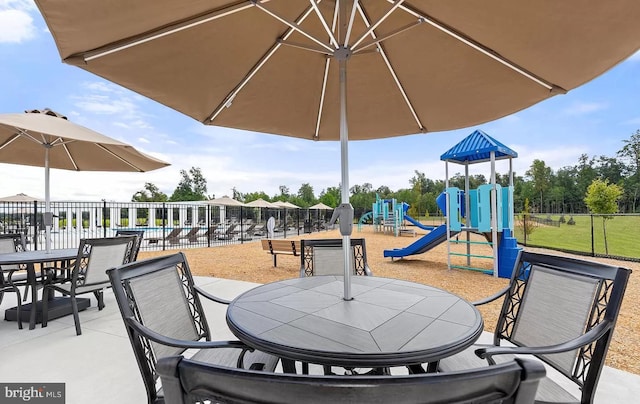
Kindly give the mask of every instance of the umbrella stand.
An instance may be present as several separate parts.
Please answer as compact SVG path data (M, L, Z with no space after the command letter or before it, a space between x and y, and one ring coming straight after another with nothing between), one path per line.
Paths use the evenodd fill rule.
M351 53L344 48L345 52L336 52L336 58L339 62L340 82L340 133L341 155L341 181L342 185L341 196L341 205L333 212L333 216L340 216L340 229L343 239L344 267L344 300L348 301L353 299L351 293L351 257L350 238L352 230L354 212L352 206L349 202L349 182L348 159L348 130L346 104L347 106L346 91L347 69L347 58Z
M50 150L52 146L49 144L44 144L45 150L45 210L43 220L45 227L45 240L46 252L48 255L51 251L51 230L53 219L51 212L50 199L50 177L49 160L49 156Z

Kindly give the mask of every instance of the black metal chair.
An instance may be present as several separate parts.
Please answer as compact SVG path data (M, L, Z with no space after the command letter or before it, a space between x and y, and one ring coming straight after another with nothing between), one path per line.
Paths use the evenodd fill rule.
M344 257L342 247L342 239L301 239L301 258L300 277L319 275L344 275ZM364 275L371 276L372 272L367 263L366 247L364 238L351 238L351 245L352 249L351 260L354 275Z
M104 308L103 290L111 286L105 270L121 265L130 261L133 248L136 241L136 236L91 239L82 239L79 246L78 255L72 270L70 282L58 283L53 282L45 284L42 300L42 327L46 327L48 322L48 310L50 294L58 291L65 295L70 295L76 331L77 335L81 335L81 330L77 300L78 295L89 293L93 293L97 300L99 311Z
M143 240L145 231L143 230L116 230L115 237L124 236L136 236L136 240L133 246L131 253L131 257L130 262L136 261L138 256L139 251Z
M187 349L196 350L191 358L224 366L241 367L273 371L277 365L278 358L259 351L252 351L240 341L211 341L211 333L200 300L199 295L222 304L228 304L229 301L215 297L195 286L185 255L182 252L167 256L157 257L128 264L107 271L145 386L149 403L164 403L163 392L156 369L157 360L163 357L183 354Z
M20 315L22 303L21 293L19 288L25 286L25 297L28 292L29 285L26 273L17 265L5 265L0 268L0 302L2 302L5 292L12 292L16 293L17 301L16 311L17 315L19 328L22 329L22 324ZM0 234L0 253L11 253L24 251L26 244L24 235L20 233L14 233L10 234ZM39 272L36 276L41 276Z
M157 365L165 389L165 404L181 404L198 402L227 403L276 403L280 404L317 403L339 404L344 403L407 403L416 404L439 403L505 403L520 404L533 403L539 381L545 374L544 366L536 361L518 359L504 364L461 372L445 374L430 374L395 376L330 376L279 374L237 369L209 364L174 356L161 359Z
M630 273L629 269L578 259L527 252L521 252L509 285L499 293L474 304L485 304L504 296L502 308L495 331L493 344L488 346L477 345L466 351L440 361L439 368L442 372L471 368L508 360L516 354L530 354L543 361L572 383L558 384L547 377L541 381L535 402L592 403L599 378L614 329ZM575 386L574 391L568 391L563 385Z

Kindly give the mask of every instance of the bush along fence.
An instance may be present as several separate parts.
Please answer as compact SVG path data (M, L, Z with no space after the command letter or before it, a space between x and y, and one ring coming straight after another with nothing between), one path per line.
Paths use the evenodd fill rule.
M305 233L326 230L332 211L328 210L253 208L255 207L209 205L204 202L142 203L56 201L50 203L54 219L51 234L52 248L76 248L82 238L95 238L112 237L120 230L144 230L144 238L141 248L149 250L206 247L249 241L267 237L272 223L273 238L284 238ZM44 201L27 202L0 202L0 233L21 233L25 235L28 250L45 249L45 230L43 225Z

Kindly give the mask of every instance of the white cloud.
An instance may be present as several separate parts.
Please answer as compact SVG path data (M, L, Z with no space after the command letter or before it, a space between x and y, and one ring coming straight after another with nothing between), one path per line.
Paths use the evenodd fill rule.
M564 109L564 113L571 115L583 115L592 113L601 110L605 109L609 106L605 103L589 102L578 102L580 103L575 103L569 106L568 108Z
M26 10L29 10L28 6L25 7L24 1L5 1L0 4L0 43L21 43L36 37L36 30L33 19Z

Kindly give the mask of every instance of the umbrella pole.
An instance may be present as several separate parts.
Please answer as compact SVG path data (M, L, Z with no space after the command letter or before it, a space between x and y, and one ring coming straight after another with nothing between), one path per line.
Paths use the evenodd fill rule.
M341 196L340 229L342 236L342 241L344 257L344 300L352 300L351 289L351 254L350 239L353 217L353 208L349 202L349 182L348 159L348 138L346 85L347 73L346 68L347 62L346 58L339 58L340 94L340 133L341 155ZM351 223L348 222L351 217Z
M45 149L45 210L43 218L43 221L45 225L45 239L46 253L50 253L51 247L51 241L50 237L52 221L50 215L50 178L49 159L50 145L44 145Z

